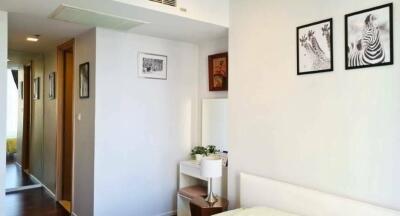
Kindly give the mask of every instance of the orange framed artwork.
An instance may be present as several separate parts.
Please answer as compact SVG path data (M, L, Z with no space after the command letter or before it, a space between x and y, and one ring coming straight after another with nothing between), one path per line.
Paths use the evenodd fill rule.
M219 54L211 55L208 57L209 67L209 90L212 91L227 91L228 89L228 53L221 53Z

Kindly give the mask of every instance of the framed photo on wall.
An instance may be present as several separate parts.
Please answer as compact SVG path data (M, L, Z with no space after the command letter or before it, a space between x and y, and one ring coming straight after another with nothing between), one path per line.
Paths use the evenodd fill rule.
M20 99L23 100L24 98L24 83L22 80L20 83L20 92L19 90L20 94Z
M55 91L55 87L56 83L55 78L55 72L51 72L49 75L49 99L52 100L56 98Z
M297 27L297 74L300 75L318 73L325 72L329 72L333 71L334 67L333 56L333 34L332 27L333 23L332 19L328 19Z
M209 72L209 91L227 91L228 89L228 53L222 53L218 54L208 56Z
M34 78L33 83L33 100L40 100L40 77L36 77L38 78Z
M364 10L345 15L345 27L346 69L352 69L388 65L393 65L393 3L384 5Z
M138 73L139 77L145 78L156 79L161 79L166 80L167 78L167 57L168 56L145 53L139 53L138 56Z
M89 81L90 83L89 76L90 70L89 66L89 62L85 62L87 63L80 64L79 67L79 96L81 99L88 98L89 98Z

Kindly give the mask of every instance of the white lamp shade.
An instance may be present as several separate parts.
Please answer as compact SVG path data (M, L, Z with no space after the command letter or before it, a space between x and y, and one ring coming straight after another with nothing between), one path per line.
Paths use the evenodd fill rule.
M205 177L206 178L214 178L221 177L222 175L222 160L220 159L207 158L203 158L201 162L201 176Z

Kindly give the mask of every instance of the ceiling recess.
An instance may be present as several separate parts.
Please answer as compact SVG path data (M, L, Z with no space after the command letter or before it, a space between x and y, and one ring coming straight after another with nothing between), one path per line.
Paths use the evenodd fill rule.
M176 7L176 0L148 0L154 2L155 2L166 5Z
M121 17L99 12L86 9L79 8L63 4L62 3L50 16L50 18L63 21L74 23L82 24L95 27L101 27L113 29L123 31L127 31L133 28L143 24L147 24L147 22Z

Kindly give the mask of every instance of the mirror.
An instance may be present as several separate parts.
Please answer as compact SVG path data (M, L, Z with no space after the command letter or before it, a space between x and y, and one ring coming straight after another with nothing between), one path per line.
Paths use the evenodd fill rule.
M202 145L205 146L210 145L214 145L222 151L228 151L227 138L227 117L228 113L227 99L204 99L202 103Z

